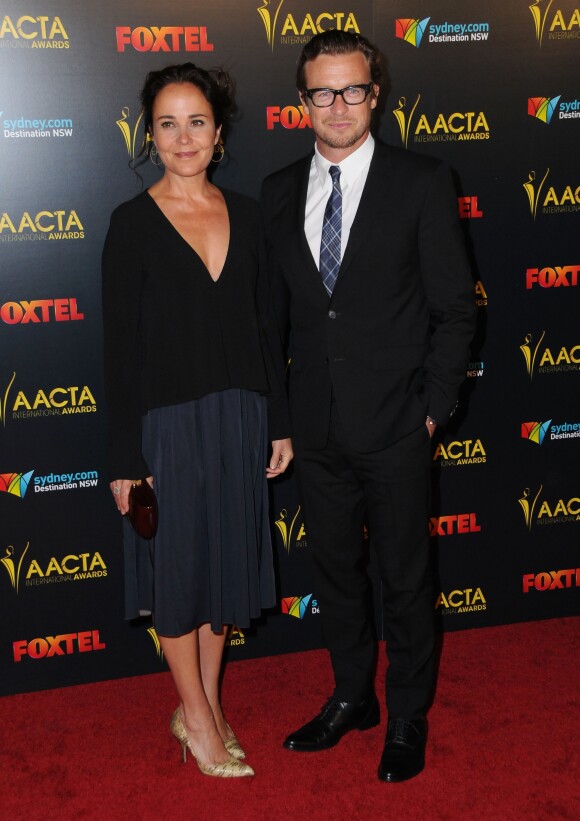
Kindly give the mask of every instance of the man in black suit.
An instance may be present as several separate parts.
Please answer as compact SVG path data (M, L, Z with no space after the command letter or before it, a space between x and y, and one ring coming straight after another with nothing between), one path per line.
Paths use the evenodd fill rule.
M336 690L318 715L284 741L285 748L311 752L332 747L350 730L371 728L379 722L379 706L374 691L375 653L370 584L365 568L363 525L367 521L381 576L388 666L386 689L388 728L378 776L385 781L404 781L422 770L427 732L426 715L434 687L434 597L429 556L430 436L453 412L466 368L475 315L474 292L458 220L457 201L448 169L439 161L375 143L369 131L380 88L381 76L378 51L363 37L335 30L316 35L304 48L298 62L297 86L315 134L315 153L266 178L262 196L272 277L272 294L283 333L288 336L291 356L289 386L297 477L315 569L314 576L324 639L330 651Z

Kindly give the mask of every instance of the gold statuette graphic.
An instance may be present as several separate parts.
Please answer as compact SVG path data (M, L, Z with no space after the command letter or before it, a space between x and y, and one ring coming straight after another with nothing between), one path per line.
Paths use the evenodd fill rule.
M541 47L543 37L544 29L548 12L552 4L553 0L535 0L529 8L534 20L537 41Z
M399 98L399 107L393 111L393 113L398 122L400 129L402 141L406 149L408 146L408 141L411 125L415 110L420 100L421 95L419 93L408 117L405 110L407 105L406 98L403 96Z
M545 331L543 331L541 336L533 351L532 348L532 334L526 334L524 342L520 347L521 350L526 362L526 368L531 380L533 379L533 372L538 350L541 343L545 335Z
M529 530L531 530L533 513L540 493L542 491L543 485L540 486L532 502L530 502L530 489L526 487L523 491L523 495L518 501L523 511L526 524Z
M536 172L533 170L529 172L528 181L522 184L528 196L531 213L535 221L541 191L549 173L550 168L548 168L540 184L536 188Z
M278 15L284 0L280 0L274 13L273 20L270 10L271 0L264 0L263 6L256 8L263 21L266 32L267 40L273 51L274 47L274 39Z
M17 594L19 590L19 581L22 563L29 546L29 542L28 541L16 565L14 557L15 551L13 545L9 545L6 550L6 554L0 561L7 571L12 586Z
M135 158L135 154L136 142L138 131L143 115L143 111L141 111L135 125L132 130L129 121L130 111L129 107L124 107L122 110L122 116L116 122L123 135L127 151L133 161Z
M280 511L279 519L275 521L276 526L281 534L284 547L289 554L291 547L291 541L294 527L301 508L299 505L289 527L287 522L288 516L288 512L285 508Z

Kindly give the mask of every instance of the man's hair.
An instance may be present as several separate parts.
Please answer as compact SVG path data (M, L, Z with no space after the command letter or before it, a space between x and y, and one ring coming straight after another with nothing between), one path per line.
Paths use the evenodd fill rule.
M354 53L360 51L365 57L369 66L372 83L380 86L382 81L381 58L378 49L374 46L363 36L340 30L332 29L316 35L303 47L297 62L297 71L296 82L298 90L302 95L306 90L305 69L306 63L323 54L334 56Z

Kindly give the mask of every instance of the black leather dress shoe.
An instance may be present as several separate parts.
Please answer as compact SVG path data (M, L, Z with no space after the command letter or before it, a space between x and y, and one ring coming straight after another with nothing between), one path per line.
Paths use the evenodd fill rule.
M283 744L286 749L298 751L319 751L334 747L347 732L355 729L363 731L378 725L380 718L379 704L374 693L371 697L359 703L339 702L333 698L329 699L319 714L311 721L294 733L287 737Z
M427 732L427 724L426 719L421 719L410 721L401 718L389 720L385 745L378 771L379 779L386 782L400 782L412 778L421 772L424 767Z

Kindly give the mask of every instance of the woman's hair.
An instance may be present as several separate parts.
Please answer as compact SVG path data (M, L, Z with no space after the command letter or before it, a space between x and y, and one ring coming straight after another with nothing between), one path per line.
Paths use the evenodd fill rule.
M174 83L179 84L190 83L200 90L211 107L216 127L222 127L221 140L224 140L232 117L235 112L234 91L234 83L230 76L221 69L206 70L189 62L184 64L169 66L157 71L150 72L147 76L140 95L145 133L142 146L138 156L146 155L148 158L153 145L150 137L153 132L153 107L158 93L166 86Z
M369 66L372 83L380 86L382 78L381 55L377 48L361 35L333 29L317 34L303 47L297 62L297 89L302 95L306 90L305 67L306 63L323 54L334 56L354 53L358 51L362 53L366 59Z

